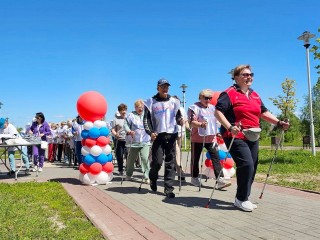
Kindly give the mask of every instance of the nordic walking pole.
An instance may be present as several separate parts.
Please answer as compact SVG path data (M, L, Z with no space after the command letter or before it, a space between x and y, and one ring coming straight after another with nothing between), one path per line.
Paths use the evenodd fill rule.
M284 136L284 132L285 132L282 128L280 138L278 144L276 146L274 154L269 167L265 181L263 187L261 194L259 198L260 199L262 199L263 194L265 189L268 178L270 175L270 171L271 173L272 166L276 157L276 154L279 147L280 146ZM284 120L285 122L289 122L289 120L287 119Z
M217 178L216 179L215 184L212 190L210 197L206 206L204 207L207 208L208 208L212 199L213 195L214 192L219 179L223 170L223 167L222 167L219 173ZM227 155L224 160L225 162L227 158L234 141L235 137L234 135L229 146Z
M185 167L185 171L184 171L186 174L187 170L187 166L189 158L189 154L191 150L191 138L192 128L189 129L190 133L190 148L187 154L187 158Z
M203 150L205 143L205 139L206 135L204 135L203 138L202 152L201 167L200 178L199 191L201 191L201 185L202 175L203 165L204 155Z

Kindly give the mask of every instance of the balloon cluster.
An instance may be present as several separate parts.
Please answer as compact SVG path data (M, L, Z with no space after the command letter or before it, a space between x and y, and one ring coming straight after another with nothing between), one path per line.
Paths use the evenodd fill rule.
M220 163L222 167L224 178L229 179L235 174L234 163L234 161L231 156L222 138L217 138L218 148L218 152ZM214 172L213 169L214 169L211 158L209 152L207 152L206 155L205 166L207 167L205 170L205 175L209 178L215 178Z
M84 93L80 96L77 102L77 110L80 116L85 120L84 129L81 133L82 141L82 147L81 152L84 157L82 163L79 168L80 173L79 178L82 183L87 184L104 184L111 181L113 177L113 171L114 167L112 163L112 156L109 137L110 131L106 126L106 122L101 120L105 115L107 111L107 105L106 101L102 95L93 91Z

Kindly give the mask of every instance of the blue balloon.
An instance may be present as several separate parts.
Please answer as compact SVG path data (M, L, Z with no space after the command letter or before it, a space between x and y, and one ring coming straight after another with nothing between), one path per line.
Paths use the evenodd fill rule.
M100 132L98 128L94 127L92 127L89 131L89 137L94 138L94 139L99 137L100 136Z
M227 154L227 158L232 158L231 154L228 152Z
M93 156L90 154L89 154L85 156L83 160L85 164L89 165L89 166L95 162L96 161L94 157L95 156Z
M85 129L81 131L81 137L84 139L88 138L89 131Z
M111 162L113 159L113 155L111 153L107 155L108 159L108 161L106 162Z
M206 158L209 159L211 159L210 153L208 151L206 154Z
M100 136L107 136L105 137L109 136L110 132L110 130L106 127L101 127L100 130Z
M103 153L100 154L100 155L96 157L96 161L102 165L106 164L108 161L108 155Z
M227 156L227 153L221 150L218 151L219 157L220 160L224 160Z

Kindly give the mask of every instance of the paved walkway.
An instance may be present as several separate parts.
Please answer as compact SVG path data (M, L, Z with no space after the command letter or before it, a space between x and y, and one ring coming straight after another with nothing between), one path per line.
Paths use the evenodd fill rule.
M92 186L80 185L78 178L78 171L60 164L45 163L44 171L36 178L35 173L28 176L20 174L17 182L28 181L59 181L82 209L95 226L100 229L105 237L109 239L300 239L320 239L320 194L310 193L292 189L267 185L264 194L263 199L259 199L262 187L262 183L254 183L251 200L258 205L258 209L250 213L241 211L233 207L235 191L235 183L225 191L215 191L209 208L205 208L212 190L213 180L206 181L200 193L196 187L189 184L191 178L187 176L187 182L182 184L182 191L178 191L178 180L176 184L176 199L165 199L163 192L163 179L159 178L158 187L158 193L150 192L148 185L143 184L140 193L139 189L141 172L135 171L133 181L125 181L121 185L121 178L115 176L111 184ZM0 165L0 182L15 182L13 178L8 178L2 165Z

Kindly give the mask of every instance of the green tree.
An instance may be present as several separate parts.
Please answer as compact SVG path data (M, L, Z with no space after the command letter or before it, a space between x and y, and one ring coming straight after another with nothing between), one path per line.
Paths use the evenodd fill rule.
M314 53L314 59L316 60L320 60L320 38L316 38L316 44L312 46L313 47L309 50ZM317 69L317 73L319 74L318 81L320 81L320 64L319 64L314 67ZM319 34L320 32L320 27L318 30Z
M295 86L296 81L286 78L286 80L281 84L284 95L278 95L277 97L273 98L269 98L273 103L281 112L278 118L282 119L286 119L286 118L290 120L290 128L286 133L284 138L285 142L292 142L295 140L299 140L303 137L302 136L300 129L301 125L299 119L294 113L296 109L296 104L299 100L295 97L296 93ZM271 133L271 136L278 134L278 131Z

